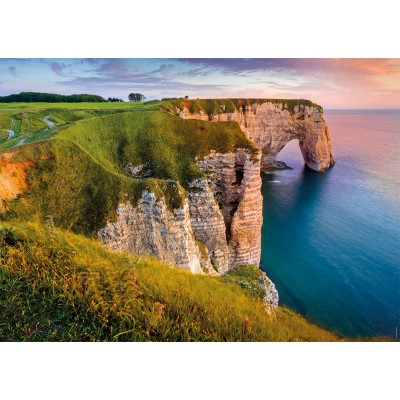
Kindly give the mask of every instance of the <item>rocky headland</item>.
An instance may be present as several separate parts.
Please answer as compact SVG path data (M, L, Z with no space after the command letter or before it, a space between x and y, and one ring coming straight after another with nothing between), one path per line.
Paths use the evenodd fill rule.
M121 113L78 121L55 134L53 140L14 148L0 157L0 211L6 219L35 214L44 217L51 214L57 226L97 237L99 241L112 250L142 256L151 256L183 269L200 274L221 275L238 265L260 265L262 213L261 171L286 168L285 163L276 160L278 153L291 139L298 139L305 164L314 171L323 172L333 165L329 135L321 107L307 100L241 99L205 99L199 100L178 100L163 102L156 111ZM273 285L265 281L267 303L276 304L278 297Z
M225 105L220 105L216 112L208 113L204 110L191 111L194 105L187 101L173 105L169 111L182 119L196 119L213 122L236 121L248 139L255 143L259 151L257 155L245 149L238 149L234 152L221 153L211 150L208 155L196 160L196 166L204 173L204 177L191 182L182 208L169 211L162 199L157 202L151 193L144 192L136 208L122 203L118 209L118 220L110 223L98 233L99 240L116 251L127 251L134 254L150 254L179 267L188 269L195 273L223 274L236 265L245 264L259 265L261 250L262 204L260 171L287 167L284 163L276 160L278 153L291 139L297 139L306 165L314 171L323 172L335 163L331 153L329 133L320 107L307 102L289 106L283 102L256 101L249 105L240 106L230 112L225 112ZM266 303L276 307L278 303L278 294L274 284L265 276Z

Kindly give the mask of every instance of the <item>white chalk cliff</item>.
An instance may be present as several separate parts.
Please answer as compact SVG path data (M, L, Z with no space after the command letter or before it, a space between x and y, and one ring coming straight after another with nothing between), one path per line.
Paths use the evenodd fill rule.
M151 255L178 267L187 269L195 273L221 274L238 264L252 264L259 265L261 249L262 203L260 170L276 166L276 157L280 150L292 139L298 139L305 163L313 170L323 172L334 163L331 153L329 133L320 108L301 104L297 105L291 110L283 103L266 101L247 106L230 113L224 112L208 115L204 112L192 113L185 107L176 110L176 114L185 119L199 119L213 121L237 121L249 139L253 141L260 150L257 155L246 149L238 149L234 152L226 153L219 153L212 151L206 156L196 161L197 167L204 173L204 177L195 180L189 184L182 208L169 210L163 197L157 200L153 193L143 192L138 204L134 206L129 203L119 205L116 222L109 222L98 234L99 240L112 249L140 255Z
M306 165L314 171L323 172L332 166L334 162L331 152L330 139L328 129L323 117L323 112L320 107L301 104L295 106L292 112L284 103L266 102L260 104L256 103L250 106L244 106L240 109L230 113L224 112L208 115L203 112L195 113L190 113L188 109L184 107L179 111L179 117L186 119L197 119L215 121L237 121L245 133L257 146L262 151L261 168L270 168L275 166L276 157L286 144L293 139L298 139L300 148Z

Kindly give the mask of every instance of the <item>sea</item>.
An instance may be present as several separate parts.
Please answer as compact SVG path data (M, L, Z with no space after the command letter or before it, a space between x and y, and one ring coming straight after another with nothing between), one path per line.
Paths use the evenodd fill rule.
M334 331L339 335L357 339L379 336L395 339L400 337L400 110L325 110L324 115L329 130L335 165L325 173L313 172L306 168L299 148L298 140L291 140L276 157L292 168L269 173L262 173L263 215L261 267L275 284L279 292L281 305L286 305L316 324Z

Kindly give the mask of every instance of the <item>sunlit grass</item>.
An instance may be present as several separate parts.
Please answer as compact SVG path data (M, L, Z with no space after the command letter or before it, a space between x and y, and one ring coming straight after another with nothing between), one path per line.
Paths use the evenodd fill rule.
M140 258L109 252L96 242L79 235L54 229L51 223L45 226L35 223L9 225L4 223L0 229L0 340L7 341L23 340L34 341L113 341L296 341L337 340L336 336L305 321L302 317L285 309L278 309L276 318L270 317L262 302L249 295L237 285L225 282L219 277L194 275L189 272L175 268L149 258Z

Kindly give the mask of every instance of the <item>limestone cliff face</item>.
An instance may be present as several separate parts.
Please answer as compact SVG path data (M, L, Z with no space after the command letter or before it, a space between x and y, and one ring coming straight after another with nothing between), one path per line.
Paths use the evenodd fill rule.
M322 110L317 107L299 104L290 111L284 103L277 103L265 102L261 104L256 103L251 106L242 107L241 110L230 113L221 113L208 116L209 121L237 121L245 133L262 151L261 167L267 169L275 167L276 156L289 141L298 138L301 151L305 162L311 170L322 172L326 170L335 163L331 151L328 128L324 120ZM184 107L179 113L180 117L186 119L205 119L205 113L190 114Z
M244 149L240 149L233 153L220 154L213 151L206 157L197 161L197 166L204 172L205 177L196 179L189 186L183 208L169 210L163 198L157 200L154 194L145 191L135 207L129 202L119 205L116 222L109 222L98 234L99 241L115 251L141 255L151 255L178 267L184 268L196 273L222 274L237 264L260 264L260 251L262 216L261 180L259 172L260 155Z
M197 181L193 183L193 190L188 192L190 211L195 238L206 245L213 263L217 268L219 273L223 273L234 266L240 264L253 264L258 265L260 261L260 251L262 216L262 198L260 190L261 184L259 169L260 158L243 149L239 149L234 153L223 154L213 151L203 159L198 161L197 166L206 174L207 179Z
M203 255L193 237L188 202L185 202L183 208L171 210L168 209L163 199L157 200L154 194L144 191L141 198L135 207L129 202L119 205L116 222L109 222L98 234L99 240L108 247L117 252L125 252L137 255L151 255L178 267L187 269L194 273L200 273L208 269L211 274L213 270L207 254Z
M235 112L208 115L203 111L190 114L186 108L175 110L182 119L197 119L215 121L237 121L245 133L260 149L259 153L242 148L230 153L221 153L211 150L207 156L196 160L197 167L204 173L203 177L195 179L188 186L182 208L172 210L168 208L163 198L157 200L154 194L145 191L135 207L129 202L119 205L116 222L110 222L98 234L100 241L112 249L140 255L151 255L178 267L184 268L196 273L222 274L238 264L260 264L261 247L262 205L260 168L273 168L276 164L276 156L286 143L295 138L299 140L301 150L306 164L315 171L324 171L333 164L328 130L323 118L322 110L317 107L299 104L290 110L282 103L266 102L243 107ZM134 178L142 173L143 165L135 166L127 164L126 168ZM274 304L278 302L273 284L271 291L267 302Z
M208 251L212 263L217 271L224 272L229 268L229 254L226 237L226 228L222 214L215 199L213 191L207 179L205 178L200 178L191 183L191 188L188 192L188 196L191 222L193 233L196 239L205 245Z

